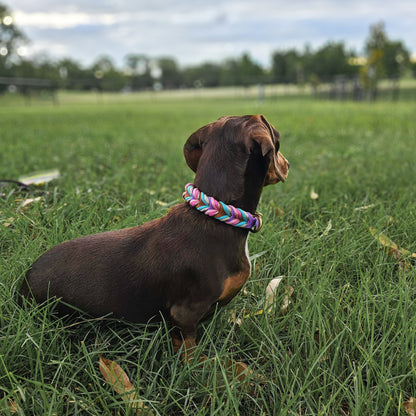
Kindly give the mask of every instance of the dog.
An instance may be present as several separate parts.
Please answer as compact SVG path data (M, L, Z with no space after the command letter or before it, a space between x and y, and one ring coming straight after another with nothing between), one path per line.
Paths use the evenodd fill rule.
M161 314L172 324L172 341L175 350L191 351L196 346L197 324L217 307L227 304L240 290L249 277L251 268L247 247L248 233L261 227L261 217L255 211L264 186L286 181L290 164L279 151L279 132L261 115L247 116L226 116L197 130L189 137L184 146L184 156L189 167L196 173L194 183L187 185L184 195L185 201L174 206L163 217L135 227L85 236L64 242L50 249L34 262L27 274L21 290L21 295L42 302L50 298L58 298L57 311L62 314L73 313L74 307L96 317L107 315L138 323L144 323Z

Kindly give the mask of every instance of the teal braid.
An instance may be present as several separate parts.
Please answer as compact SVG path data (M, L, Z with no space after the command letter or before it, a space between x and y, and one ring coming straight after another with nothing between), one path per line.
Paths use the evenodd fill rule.
M262 224L261 214L257 212L254 215L248 212L243 210L216 200L215 198L208 196L190 183L185 186L185 191L183 195L184 200L190 205L194 207L199 211L218 220L233 226L247 229L253 232L257 232L261 228Z

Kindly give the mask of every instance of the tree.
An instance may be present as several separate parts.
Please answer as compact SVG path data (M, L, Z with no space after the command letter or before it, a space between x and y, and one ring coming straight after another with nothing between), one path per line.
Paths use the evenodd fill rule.
M76 61L72 59L68 58L64 58L59 61L56 65L59 75L61 84L63 88L74 90L88 90L93 88L96 84L96 80L91 71L85 69Z
M220 81L220 85L225 86L230 86L239 85L238 65L236 59L233 59L229 58L231 59L226 59L223 63L221 69Z
M183 82L183 78L180 70L177 64L176 60L170 57L163 57L158 59L157 60L157 65L160 70L160 81L164 88L170 89L175 88L179 88Z
M111 71L115 70L115 66L113 62L112 58L106 55L102 55L94 62L91 69L96 73L97 77L98 78Z
M272 82L279 83L301 83L305 80L304 71L304 60L300 53L296 49L292 49L287 51L278 51L272 54L272 59L271 78Z
M126 65L127 69L127 73L129 81L129 86L131 90L141 90L151 88L154 82L151 74L150 59L146 56L142 54L129 54L124 58Z
M189 87L216 87L220 85L222 68L220 64L207 62L200 65L185 68L183 71L183 74L185 85Z
M385 74L384 57L387 41L388 41L385 29L384 22L380 22L370 26L370 32L365 44L365 49L367 60L366 64L361 71L361 76L364 87L369 95L370 99L376 99L378 90L378 82Z
M410 66L410 54L405 46L402 41L389 41L389 39L386 43L383 58L383 63L386 76L392 78L399 78L403 73L406 68Z
M27 42L27 38L15 25L13 21L12 13L7 7L0 3L0 58L6 62L10 62L11 60L15 59L18 54L18 48Z
M143 75L146 71L148 67L148 59L145 55L139 54L129 54L124 58L126 66L128 70L129 75Z
M376 99L378 90L378 81L385 76L398 79L405 68L409 66L410 62L410 53L401 41L390 41L385 30L385 26L382 21L371 26L369 36L366 41L365 48L367 59L366 65L362 68L361 73L363 84L371 99Z
M51 58L46 54L39 54L32 60L35 71L35 78L46 79L53 81L54 83L58 83L60 77L59 73L59 69L55 62L53 62Z
M247 86L264 82L264 73L262 67L252 60L248 53L243 53L241 57L236 59L229 59L224 62L221 77L221 85L240 85Z
M19 48L23 46L27 41L26 37L14 24L11 11L4 5L0 3L0 76L10 76L13 74L11 67L13 64L20 61L19 53ZM2 89L5 89L3 85Z
M322 81L331 81L335 75L351 75L354 70L348 63L348 59L353 55L346 52L344 42L329 42L320 48L314 53L309 53L309 56L304 65L305 71L309 79L312 76L316 76Z
M19 63L14 65L13 68L13 74L15 77L26 78L36 78L36 69L32 60L25 59L21 59Z
M116 69L116 68L111 57L105 55L98 58L94 63L91 68L93 74L96 79L96 85L98 89L108 91L120 91L126 84L126 80L124 75Z
M410 62L409 66L413 77L416 78L416 60L411 58L410 61Z
M264 82L264 72L261 66L252 60L248 53L244 53L240 59L239 65L240 67L240 75L241 83L246 86Z

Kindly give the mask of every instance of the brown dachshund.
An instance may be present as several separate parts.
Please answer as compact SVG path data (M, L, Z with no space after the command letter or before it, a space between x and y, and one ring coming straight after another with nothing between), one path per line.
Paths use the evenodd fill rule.
M255 229L254 225L246 228L217 220L220 216L206 215L190 202L175 204L164 217L135 227L85 236L56 245L40 257L28 272L22 290L23 296L33 296L39 303L55 296L61 300L57 306L58 313L74 312L70 305L97 317L109 314L129 321L145 323L160 313L173 324L172 336L175 349L192 350L196 343L196 332L199 321L217 306L227 304L238 292L248 279L251 269L247 249L248 232ZM223 117L201 128L191 135L184 146L185 159L190 168L196 173L194 186L221 207L231 205L239 209L247 223L246 215L259 226L259 219L255 213L263 186L286 180L289 164L279 151L279 133L260 115Z

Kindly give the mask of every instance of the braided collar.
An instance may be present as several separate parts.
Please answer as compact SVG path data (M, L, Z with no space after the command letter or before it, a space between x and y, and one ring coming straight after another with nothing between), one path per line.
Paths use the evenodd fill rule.
M185 187L185 191L182 196L187 203L206 215L207 215L225 223L237 227L247 229L250 231L255 232L259 231L262 226L262 214L257 211L254 215L246 211L224 203L206 195L193 185L195 184L188 183Z

